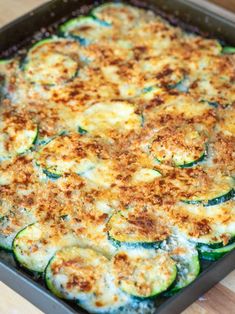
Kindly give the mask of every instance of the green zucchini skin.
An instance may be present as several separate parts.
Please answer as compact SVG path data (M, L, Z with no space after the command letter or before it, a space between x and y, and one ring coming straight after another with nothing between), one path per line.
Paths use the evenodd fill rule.
M79 126L78 129L78 133L82 135L84 135L88 133L88 131Z
M61 176L61 175L54 173L51 172L46 169L43 169L43 173L50 179L54 179L55 180L60 178Z
M209 105L215 108L218 108L219 107L219 103L217 102L208 102Z
M117 240L110 236L109 232L108 234L108 238L115 247L118 248L124 247L129 248L135 249L137 248L152 249L156 249L160 248L162 241L152 242L122 242Z
M201 246L199 249L199 254L201 259L203 259L211 261L215 261L219 259L234 249L235 249L235 243L231 243L231 244L218 248L210 248L206 246Z
M200 251L204 249L205 250L222 249L234 243L235 241L235 235L233 235L230 239L227 245L225 247L223 243L223 242L207 243L208 244L198 242L196 245L197 245L197 249Z
M205 206L212 206L220 204L228 201L233 198L235 194L235 190L233 189L232 189L227 193L225 194L212 199L207 201L201 200L182 200L184 203L189 204L203 204Z
M229 46L225 46L224 48L223 46L222 53L223 54L235 54L235 47Z
M207 157L207 152L205 151L201 156L201 157L196 160L192 161L192 162L179 165L175 165L175 167L180 168L191 168L195 166L204 161ZM154 159L159 163L161 163L163 162L159 159L155 157ZM188 203L191 204L196 204L194 203Z
M207 157L207 152L204 152L200 158L196 160L191 162L192 163L188 163L181 165L179 165L178 168L190 168L197 165L198 164L203 161L205 161L205 160Z

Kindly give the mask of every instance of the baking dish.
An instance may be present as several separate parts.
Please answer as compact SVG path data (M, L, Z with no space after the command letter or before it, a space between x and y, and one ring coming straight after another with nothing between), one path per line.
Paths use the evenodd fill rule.
M232 252L219 261L210 266L206 263L202 266L206 269L194 283L180 293L159 305L157 308L158 313L170 313L168 312L177 313L178 312L191 301L204 291L199 289L209 288L212 285L230 270L233 266L232 260L235 252ZM69 3L62 1L53 1L48 5L44 6L40 9L36 10L34 18L33 22L37 24L37 31L39 26L41 27L47 27L49 22L55 23L49 30L53 32L56 26L56 22L60 22L64 15L71 16L69 13L75 8L77 9L77 5L76 1ZM223 22L219 19L217 19L217 25L221 24L220 29L215 29L211 34L219 36L227 42L232 43L232 41L229 42L229 32L232 22ZM6 45L2 49L10 49L12 45L16 45L19 43L13 40L14 26L9 26L2 30L3 41ZM28 32L27 23L32 22L32 13L30 17L25 17L18 22L17 28L25 29L26 31L21 33L19 44L20 42L26 39L27 44L27 36L29 38L32 34ZM62 306L62 302L49 296L49 292L46 297L48 300L47 309L43 308L44 311L48 313L52 311L51 307L54 299L56 306ZM188 5L182 1L175 1L174 9L176 9L176 3L178 3L179 7L178 15L180 16L180 12L186 12L184 11L180 11ZM169 15L171 6L167 6L168 2L164 2L164 7L160 0L156 7L163 8ZM25 294L26 297L30 298L29 287L26 283L27 288L22 289L21 293ZM36 290L41 291L39 295L42 295L44 290L39 289L37 285L33 283L33 289L31 286L31 291ZM223 38L219 34L225 25L228 31ZM86 12L90 7L88 2L88 6L82 7L82 11ZM37 304L41 308L45 306L45 302L42 301ZM153 1L146 4L152 8L155 8ZM8 275L9 279L11 274L14 276L18 276L13 270L12 274L9 270ZM8 54L13 52L17 48L15 47L7 51ZM42 13L45 19L43 25L40 17ZM17 277L22 284L26 282L21 277ZM211 21L213 24L216 20L216 17L212 16ZM174 23L179 23L175 19L171 17L171 21ZM6 260L10 256L6 255L2 258ZM204 32L207 28L201 26ZM8 38L10 39L4 41L4 36ZM210 24L208 24L208 31L210 29ZM40 300L37 294L37 302ZM60 7L61 13L57 12ZM47 30L43 30L42 33L43 34ZM207 282L206 286L203 280ZM188 22L187 18L183 18ZM63 307L63 314L65 310ZM194 27L193 30L197 30ZM7 37L7 32L9 32Z

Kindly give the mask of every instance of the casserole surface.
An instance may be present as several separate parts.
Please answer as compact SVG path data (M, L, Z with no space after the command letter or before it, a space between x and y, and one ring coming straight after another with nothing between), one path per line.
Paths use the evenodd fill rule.
M72 228L72 234L78 230L75 241L79 240L79 244L99 249L98 237L104 236L101 246L102 252L114 254L115 246L108 236L115 236L114 240L125 244L137 239L138 245L146 242L158 246L158 250L166 250L164 241L169 242L169 237L178 233L170 230L164 220L166 215L187 239L208 245L213 250L231 242L234 230L232 216L233 203L231 199L233 191L233 183L231 177L233 165L228 166L231 132L232 128L224 116L232 110L233 93L228 94L223 85L230 83L232 70L228 65L225 82L209 81L214 90L207 95L204 91L204 76L211 75L210 58L221 68L227 65L233 57L221 56L216 42L210 43L209 56L204 52L206 63L194 77L194 68L201 56L198 50L188 57L192 62L192 68L186 69L176 50L176 55L172 60L172 53L168 57L166 48L155 57L150 49L150 57L143 52L136 59L128 61L129 53L135 53L135 49L127 47L121 43L115 50L119 59L118 66L113 63L113 50L109 56L110 40L79 47L79 51L84 53L76 60L73 49L78 47L77 41L53 38L54 39L31 49L20 70L15 61L6 66L7 71L4 88L10 95L11 105L8 99L4 101L6 111L2 114L6 120L12 106L17 104L18 110L11 129L17 135L17 121L26 117L26 124L39 125L39 135L36 150L19 157L4 138L7 150L2 153L4 160L3 179L15 183L14 171L10 158L14 158L16 170L23 168L26 180L21 182L23 189L28 183L36 196L36 204L29 204L33 201L24 191L13 206L23 206L25 211L36 217L35 221L45 222L48 218L56 222L56 230L68 230L65 222L60 225L61 219L76 219ZM41 60L45 57L41 55L40 46L53 51L53 59L65 62L67 70L76 61L81 67L78 76L72 78L59 69L48 83L48 69L51 65L50 52L46 51L47 67L41 69L41 62L37 63L37 55L31 58L36 48ZM112 220L121 213L124 219L126 238L120 240L116 233L123 235ZM180 85L184 77L191 74L194 81L189 85L189 93L185 93ZM20 232L14 241L16 256L21 243L26 243ZM6 203L10 202L16 193L16 189L6 191ZM221 231L216 224L219 218L224 221L225 212L229 217ZM4 215L12 228L17 209L12 215ZM8 73L16 70L17 76L16 82L10 77L8 86ZM68 56L64 50L61 58L60 46L65 44L70 50ZM226 146L226 154L221 153L221 137ZM28 136L23 136L27 144L25 150L28 150ZM125 76L131 79L131 84L125 82ZM77 219L81 220L81 226L76 227ZM192 44L195 38L185 38ZM121 79L115 74L121 69ZM185 223L185 215L189 217L189 224ZM49 208L44 200L51 200ZM29 137L30 147L35 142ZM211 158L215 152L220 158ZM30 253L32 249L32 238L30 238ZM89 200L90 195L94 195L94 201ZM103 70L101 74L97 70L96 66ZM72 197L64 194L72 191ZM83 234L82 239L78 239L78 234ZM13 181L9 177L12 169ZM99 227L95 234L94 225ZM91 207L87 215L88 203ZM214 43L215 51L210 50ZM199 80L198 86L192 85ZM188 190L194 183L192 191ZM58 181L50 181L48 177ZM101 50L104 43L105 51ZM97 199L100 203L97 209ZM14 144L12 137L10 143ZM91 213L90 223L88 217ZM81 134L77 135L77 129Z

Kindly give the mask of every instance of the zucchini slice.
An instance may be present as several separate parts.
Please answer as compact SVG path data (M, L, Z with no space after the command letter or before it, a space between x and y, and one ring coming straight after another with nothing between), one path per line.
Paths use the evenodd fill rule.
M139 61L140 71L144 77L144 81L148 83L143 87L154 86L161 86L169 88L173 88L180 82L184 79L184 68L180 65L180 61L175 57L170 56L160 56L149 58L146 60Z
M223 54L235 54L235 47L229 46L225 46L224 48L223 46L222 53Z
M107 228L109 237L115 246L119 247L123 245L125 246L132 247L157 248L163 240L167 239L170 233L170 231L164 218L160 216L154 215L143 210L142 212L133 208L129 209L123 210L113 214L107 224Z
M39 223L35 223L28 226L24 229L19 232L16 236L13 243L13 251L15 258L21 266L33 272L42 273L45 269L49 261L55 253L58 250L64 247L73 245L77 244L77 240L75 236L68 230L63 233L59 233L60 225L62 231L65 223L61 222L48 224L50 223L43 224Z
M104 136L109 137L113 131L125 132L137 129L141 127L142 120L141 116L135 113L135 107L131 104L125 101L114 101L110 102L102 103L97 103L91 106L82 113L78 119L78 123L79 127L94 135L100 135Z
M189 60L188 64L189 70L189 81L190 79L189 93L196 98L201 100L205 100L211 103L216 103L222 106L227 106L232 104L235 100L235 87L233 83L234 69L233 71L232 61L226 58L219 56L203 56L199 55L195 57L192 56L192 60Z
M175 280L177 275L176 263L171 259L167 253L163 252L157 252L154 250L143 250L120 251L114 256L112 262L112 270L116 280L117 284L123 291L133 296L141 298L148 298L156 296L170 287Z
M37 124L20 114L13 114L9 116L8 114L2 114L0 121L0 159L4 159L16 156L24 153L28 151L32 147L36 140L38 135L38 128Z
M126 304L128 299L128 297L121 293L114 285L110 272L110 262L106 257L95 251L87 248L73 247L69 247L57 252L47 266L45 274L45 280L48 287L56 296L70 300L74 300L78 302L80 306L93 313L108 312L110 310L114 310Z
M109 187L115 177L115 172L112 161L108 160L104 160L98 157L96 149L99 145L102 151L103 147L97 143L97 147L95 144L90 138L82 136L78 134L73 134L69 135L62 135L52 140L40 150L36 159L36 164L42 168L44 173L49 177L55 179L66 174L75 173L98 186Z
M171 125L173 121L177 121L178 119L188 121L195 121L200 131L205 130L205 134L212 130L217 122L215 117L216 115L216 109L209 104L208 102L204 101L199 101L194 98L188 94L182 93L175 95L175 93L170 93L161 88L154 87L148 90L144 93L137 97L136 102L143 106L147 107L144 112L146 119L150 119L154 121L156 128L163 128L162 119L164 122L164 126Z
M234 194L234 180L232 177L226 176L216 176L210 180L207 185L206 190L202 189L202 186L198 186L198 190L194 192L194 196L189 199L187 199L181 200L184 202L188 204L202 204L205 206L213 206L222 203L226 202L233 198Z
M235 214L234 210L235 206L235 201L231 199L230 201L216 205L212 206L204 206L201 204L194 205L190 204L179 204L174 206L168 214L169 219L175 226L179 233L190 241L196 244L199 249L202 246L207 246L210 248L218 248L222 247L226 244L231 242L235 236Z
M60 26L59 31L64 37L71 37L75 39L79 40L80 44L85 46L90 44L91 43L99 41L104 40L109 37L110 37L110 32L111 28L109 24L103 21L101 21L90 16L80 16L77 18L75 18L68 21L62 25Z
M200 253L200 257L203 259L213 261L215 261L222 257L227 253L235 249L235 243L232 243L230 244L220 248L216 248L214 249L203 245L198 248Z
M25 78L32 83L44 85L59 85L64 83L70 80L75 77L78 71L79 65L79 59L78 55L79 49L79 44L75 41L63 39L55 38L49 38L38 42L29 50L26 58L23 63L22 69L24 72Z
M198 251L196 250L195 245L193 245L184 239L180 239L176 237L170 237L169 240L164 243L165 244L160 247L170 253L172 259L176 262L177 270L177 277L175 283L171 287L164 295L169 296L174 294L179 291L183 288L187 286L196 279L200 272L200 264L198 255Z
M137 23L140 16L140 10L137 8L121 3L108 3L101 5L91 11L92 15L99 19L108 23L116 26L120 26L130 28L134 26Z
M170 165L183 168L187 167L191 167L205 159L206 153L206 142L207 140L203 133L199 133L194 127L187 125L177 127L167 127L162 129L157 133L155 138L152 143L150 153L151 151L152 156L162 163L170 164Z
M162 176L160 172L158 170L146 168L142 168L138 170L137 170L132 177L132 181L134 184L145 183L153 181L157 178L158 178Z
M32 223L36 220L35 216L31 211L24 208L12 208L7 214L0 219L0 248L11 251L13 246L13 241L17 233L28 225Z

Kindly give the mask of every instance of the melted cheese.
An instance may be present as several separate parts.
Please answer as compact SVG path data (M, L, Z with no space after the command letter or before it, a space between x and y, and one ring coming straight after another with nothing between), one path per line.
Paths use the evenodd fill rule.
M94 104L81 114L77 121L78 125L89 132L93 134L105 135L105 133L117 129L123 132L138 128L140 127L141 123L141 119L134 111L135 107L125 102L111 102L109 103L102 103Z
M177 128L171 129L164 128L158 132L157 131L156 137L153 141L151 148L151 152L155 158L157 158L159 161L172 164L176 166L183 166L194 162L198 160L205 152L205 145L206 141L205 137L196 130L192 128L188 126L182 126Z
M176 275L176 270L174 261L166 254L158 254L153 251L147 250L149 251L144 251L120 252L114 256L113 261L113 271L116 278L117 284L126 292L132 295L140 297L148 297L153 296L167 289L171 284L174 280Z
M7 113L3 113L2 118L0 122L0 158L4 159L10 157L20 154L25 153L33 144L37 137L38 129L37 125L34 122L20 114L14 114L13 111L9 117L9 113L5 112Z

